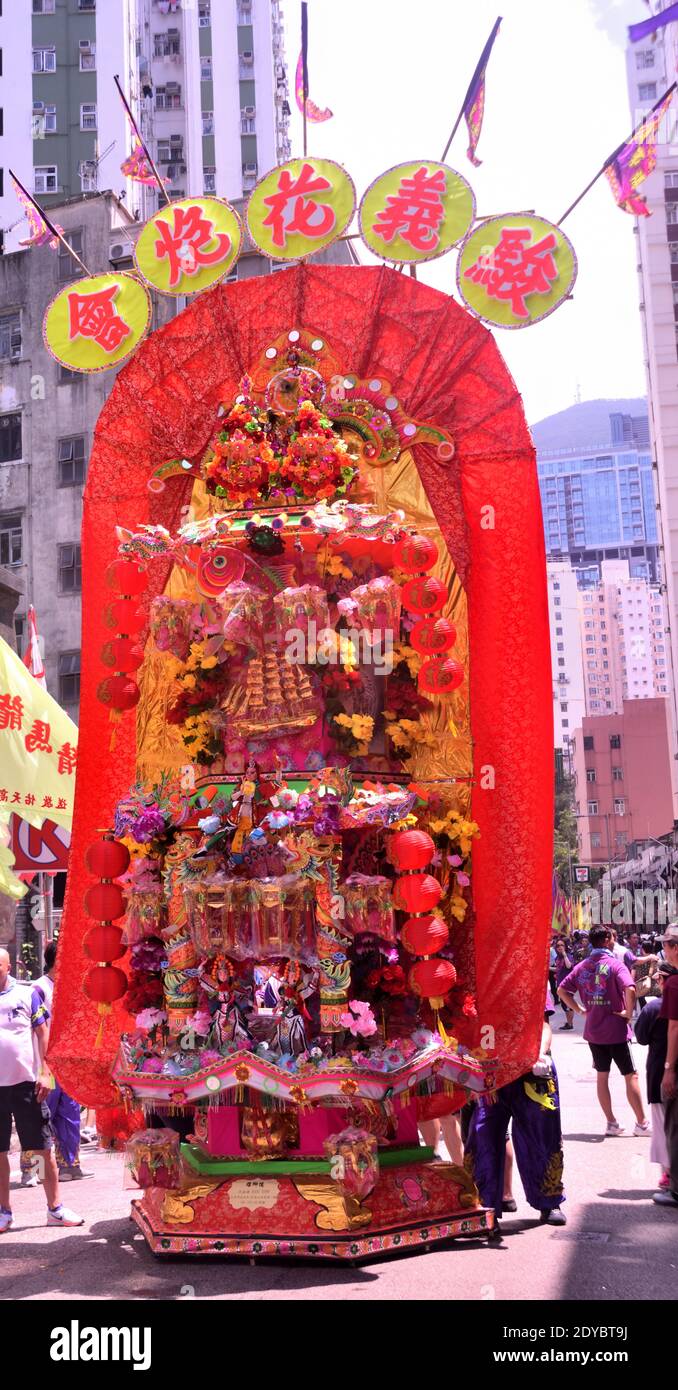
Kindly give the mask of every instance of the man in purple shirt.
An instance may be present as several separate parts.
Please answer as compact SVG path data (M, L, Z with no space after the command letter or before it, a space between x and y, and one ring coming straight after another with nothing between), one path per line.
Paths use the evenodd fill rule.
M558 992L565 1006L585 1015L584 1036L589 1044L596 1073L598 1099L607 1121L606 1136L619 1136L625 1132L614 1117L609 1084L610 1065L614 1061L624 1078L628 1100L635 1117L634 1136L649 1135L652 1130L644 1112L637 1073L629 1044L632 1035L630 1025L636 997L633 977L624 961L614 955L612 949L612 933L605 926L596 926L590 932L591 953L561 980ZM573 998L575 993L579 994L582 1006Z

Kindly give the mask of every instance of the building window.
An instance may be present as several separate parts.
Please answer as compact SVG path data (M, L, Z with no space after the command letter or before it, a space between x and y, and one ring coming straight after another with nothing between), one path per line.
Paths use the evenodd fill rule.
M237 23L240 25L247 25L252 23L252 9L251 0L237 0Z
M66 282L75 278L82 273L77 263L60 240L57 252L58 277L61 282ZM83 231L78 229L64 233L64 239L80 258L83 259Z
M96 42L85 40L80 41L79 56L79 67L80 71L93 71L96 67Z
M63 706L72 706L78 704L80 696L80 651L59 653L58 667L59 703Z
M597 800L588 800L587 803L587 811L588 815L598 815L598 804Z
M636 69L641 70L654 67L655 58L654 57L654 50L650 49L641 50L636 53Z
M612 734L609 738L610 749L611 748L619 749L621 746L621 736L618 734Z
M558 665L563 667L565 666L565 662L564 658L559 657L558 660Z
M0 416L0 463L18 460L22 457L22 437L21 414L17 412Z
M614 813L618 816L623 816L626 814L625 809L625 798L614 798Z
M97 165L96 161L80 161L79 166L79 174L82 193L92 192L96 192L98 187Z
M59 545L58 550L58 571L59 593L64 594L79 593L81 589L81 545Z
M97 109L95 103L83 103L80 107L80 129L83 131L96 131L97 127Z
M240 131L242 135L256 134L256 126L254 112L254 108L244 108L241 110ZM254 114L249 114L250 110Z
M85 379L81 373L70 369L63 364L59 364L58 384L75 384L83 382Z
M78 7L80 11L94 11L96 8L96 0L78 0Z
M155 105L157 110L173 110L181 109L182 96L181 95L181 86L177 83L169 83L164 86L157 87L155 95Z
M0 564L4 566L14 566L22 563L23 544L22 518L20 513L0 515Z
M22 654L24 643L25 624L26 620L25 615L14 614L14 628L16 649L19 654Z
M19 312L0 314L0 360L16 361L20 359L22 346L21 333L21 317Z
M216 166L205 166L203 169L203 191L207 194L216 192Z
M159 58L173 56L179 56L180 52L180 34L178 29L174 28L170 28L164 33L159 33L154 35L154 57Z
M202 81L208 81L212 79L212 57L208 55L202 55L200 62L200 73Z
M213 112L209 111L202 111L202 132L203 136L209 136L214 134L214 119Z
M594 751L594 739L592 735L585 735L583 739L583 743L584 751Z
M593 768L586 768L586 778L587 782L596 782L596 770Z
M36 103L33 106L32 132L33 138L43 138L46 134L57 134L57 109L55 104Z
M557 651L562 652L564 651L564 643L560 642L558 643L557 644Z
M32 13L35 15L55 14L55 0L32 0Z
M40 48L34 48L32 52L33 73L54 73L56 70L56 50L55 46Z
M657 95L657 86L656 82L650 82L648 83L640 83L638 90L639 101L643 102L655 100Z
M597 849L601 847L601 836L600 832L592 832L590 839L592 849Z
M199 27L209 27L211 24L211 0L199 0L198 7Z
M58 440L58 487L64 487L78 486L85 483L85 440L83 436L69 438Z
M664 182L665 188L678 188L678 170L674 171L665 171L664 178Z
M34 190L36 194L43 194L57 191L58 187L58 167L55 165L47 166L36 166L34 170Z
M623 768L620 766L615 766L612 768L613 780L618 781L623 781Z

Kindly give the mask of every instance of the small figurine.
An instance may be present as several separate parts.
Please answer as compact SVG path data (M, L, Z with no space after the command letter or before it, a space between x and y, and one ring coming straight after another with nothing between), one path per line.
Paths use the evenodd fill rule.
M219 1049L227 1042L249 1041L251 1037L245 1011L246 995L235 987L235 971L230 961L224 956L217 956L201 968L200 983L208 999L208 1006L212 1021L208 1042L210 1046Z

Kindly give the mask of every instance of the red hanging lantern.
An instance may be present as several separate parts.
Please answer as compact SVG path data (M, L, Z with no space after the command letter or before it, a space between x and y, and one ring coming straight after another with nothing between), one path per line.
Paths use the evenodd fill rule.
M92 875L104 879L116 879L126 872L130 862L130 856L126 846L111 838L105 838L92 844L85 853L85 863L88 870Z
M107 923L93 927L88 931L83 941L83 950L90 959L99 962L110 962L120 958L125 955L127 949L123 942L123 934L120 928Z
M120 558L109 565L106 571L106 580L109 587L117 590L124 595L137 595L142 593L148 588L149 578L147 573L131 560Z
M412 628L409 639L411 647L420 654L427 656L439 655L447 651L455 644L457 637L457 631L453 624L445 618L424 618L417 621Z
M433 1008L441 1008L444 1000L456 981L456 970L450 961L442 958L417 961L410 969L408 977L409 987L416 996L429 999Z
M101 1006L109 1006L123 997L127 990L128 983L126 974L123 970L115 966L106 964L95 966L89 970L85 978L84 985L85 992L91 1000Z
M409 914L431 912L435 909L442 895L442 886L436 878L428 874L414 874L410 876L404 876L396 881L393 898L395 907Z
M460 686L464 679L464 669L461 664L450 657L442 656L437 656L428 660L423 664L418 673L418 688L427 694L440 697L450 694Z
M388 847L388 856L392 864L401 872L409 870L417 870L425 868L430 862L435 852L435 845L430 835L421 830L414 829L396 832L391 838Z
M102 882L91 886L85 891L84 902L86 912L97 921L109 922L123 916L125 912L125 900L122 889L115 883Z
M439 552L436 543L429 537L419 534L407 535L397 542L395 549L395 554L398 567L405 573L414 574L428 571L435 565Z
M118 636L108 642L102 650L101 659L104 665L114 668L119 673L132 673L139 669L143 662L144 654L142 647L128 636Z
M113 600L106 608L104 614L104 620L107 627L118 630L122 634L136 634L142 631L146 624L147 620L145 612L134 599L121 597Z
M407 951L412 955L425 956L432 956L444 948L449 940L449 930L447 925L441 918L429 915L416 918L408 918L401 930L401 940Z
M97 688L97 697L104 704L109 705L115 710L123 712L133 708L137 705L140 697L140 689L128 674L115 674L104 679Z
M416 577L407 581L402 588L402 603L410 611L419 615L428 615L441 610L447 601L448 593L446 585L440 580L435 577Z

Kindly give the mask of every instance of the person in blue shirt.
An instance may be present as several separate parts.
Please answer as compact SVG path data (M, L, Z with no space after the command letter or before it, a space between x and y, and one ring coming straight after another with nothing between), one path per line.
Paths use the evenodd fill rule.
M0 948L0 1234L12 1229L13 1219L10 1203L10 1171L9 1154L13 1119L22 1149L32 1149L36 1154L48 1204L47 1224L69 1227L82 1225L84 1220L61 1203L49 1112L46 1102L52 1079L46 1064L49 1014L40 992L29 984L19 982L9 975L10 957L5 948Z

